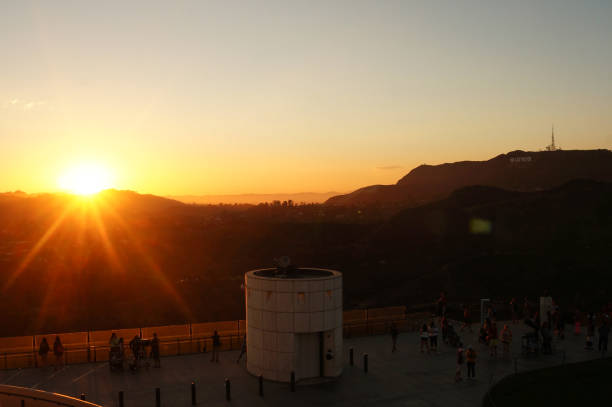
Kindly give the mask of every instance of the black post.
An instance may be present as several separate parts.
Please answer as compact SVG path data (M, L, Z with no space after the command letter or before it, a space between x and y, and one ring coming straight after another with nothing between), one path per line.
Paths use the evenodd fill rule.
M229 401L231 400L231 388L230 381L227 377L225 380L225 382L226 400Z
M351 348L349 348L349 362L350 366L353 366L354 364L354 350L351 346Z
M160 388L156 388L155 390L156 398L156 407L161 407L161 399Z
M290 381L290 386L291 392L295 392L295 375L294 371L291 372Z
M124 395L123 391L119 391L119 407L124 407Z
M191 385L191 395L192 405L196 405L197 404L196 399L196 387L195 382L192 382Z
M262 398L263 396L263 375L260 374L259 377L259 394Z
M21 402L21 407L25 407L25 400L22 399Z
M368 371L368 353L364 354L364 359L363 364L364 372L367 373Z
M86 396L85 393L81 393L80 398L82 400L86 400Z

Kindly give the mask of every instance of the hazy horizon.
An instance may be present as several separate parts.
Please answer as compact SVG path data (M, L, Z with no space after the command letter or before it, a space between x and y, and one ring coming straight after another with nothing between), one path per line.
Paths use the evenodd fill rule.
M612 83L608 79L612 61L612 3L556 1L483 2L418 1L258 2L119 2L91 3L24 1L0 5L0 20L5 34L0 39L5 58L0 70L0 191L54 192L89 179L74 179L75 168L95 164L106 171L100 185L163 196L199 195L286 194L296 191L349 191L371 184L392 184L417 165L484 159L519 148L538 151L550 143L551 124L555 125L558 144L565 149L612 148Z

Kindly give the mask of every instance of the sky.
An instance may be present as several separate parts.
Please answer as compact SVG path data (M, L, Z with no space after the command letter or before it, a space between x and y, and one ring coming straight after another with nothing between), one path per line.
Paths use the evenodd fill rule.
M49 1L0 1L0 191L52 192L61 189L60 180L71 168L97 164L110 171L113 187L163 195L349 191L366 185L393 183L415 166L463 160L483 160L515 149L540 150L550 143L551 126L554 122L557 143L564 149L612 148L612 2L607 0L475 1L315 1Z

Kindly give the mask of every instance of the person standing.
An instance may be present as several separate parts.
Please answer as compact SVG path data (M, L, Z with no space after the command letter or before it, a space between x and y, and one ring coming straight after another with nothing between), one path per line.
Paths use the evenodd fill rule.
M437 352L438 336L439 332L437 327L435 326L434 321L431 321L429 328L429 334L430 348L433 352Z
M423 353L425 349L426 351L427 349L427 353L429 353L429 342L428 344L429 337L428 327L424 323L420 331L420 352Z
M64 348L62 344L59 336L56 336L55 342L54 343L53 350L55 357L55 365L54 369L57 370L59 366L63 366L63 360Z
M211 362L219 362L219 348L221 343L220 342L220 338L216 329L212 337L212 353Z
M493 357L497 357L498 334L497 326L495 321L491 321L488 327L488 341L490 349L490 356Z
M512 340L512 332L509 326L508 325L504 325L504 326L501 333L501 339L503 346L503 354L504 358L508 357L510 353L510 348Z
M599 329L599 336L598 349L602 354L602 355L606 353L607 352L608 342L609 333L610 329L606 320L605 319L602 323L601 327Z
M594 325L593 321L589 318L586 332L586 336L585 349L588 350L592 350L593 348L594 335L595 333Z
M467 304L463 306L463 323L461 327L460 331L464 331L462 330L467 327L470 332L473 332L471 325L471 319L469 307Z
M473 346L468 346L468 349L466 353L467 367L467 374L468 378L475 378L475 365L477 356L475 350L471 347Z
M243 337L242 345L241 346L241 350L238 358L236 363L239 363L242 357L247 354L247 338L246 333ZM246 360L246 355L245 358Z
M154 366L155 368L159 368L161 367L160 356L160 342L158 337L156 333L153 333L153 338L151 341L151 356L154 361Z
M456 368L455 381L456 383L462 381L462 366L464 361L464 357L462 345L460 343L460 345L457 350L457 364Z
M392 323L390 329L391 336L392 340L392 353L396 351L397 349L397 341L399 333L399 332L395 323Z
M46 367L48 362L47 361L47 357L50 350L49 344L48 343L46 337L43 337L39 347L39 353L38 351L41 361L41 363L42 367Z
M449 329L449 325L448 320L446 316L443 316L440 320L440 322L442 334L443 341L448 344Z
M445 315L446 313L446 308L447 302L446 293L447 292L443 291L440 294L440 296L437 301L438 312L438 316L441 317Z
M514 324L518 324L518 306L517 302L515 298L512 298L510 302L512 317L512 323Z
M529 318L531 315L530 309L529 302L527 297L524 298L523 307L523 318Z

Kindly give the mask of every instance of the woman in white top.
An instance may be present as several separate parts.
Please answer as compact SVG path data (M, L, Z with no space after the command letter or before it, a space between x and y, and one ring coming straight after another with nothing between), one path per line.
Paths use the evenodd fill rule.
M423 353L425 349L426 349L429 354L429 333L428 328L426 324L423 324L423 325L420 331L420 349L421 353Z
M430 348L433 351L437 351L437 347L438 329L435 325L433 321L430 324L429 330L429 334Z

